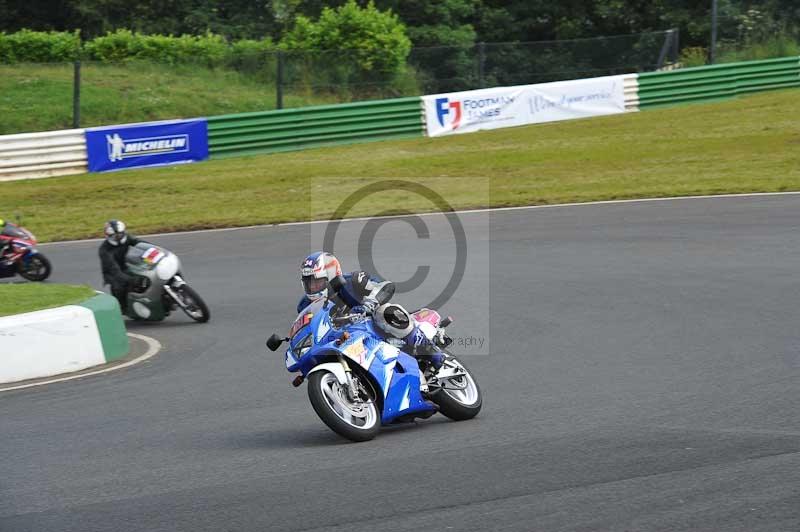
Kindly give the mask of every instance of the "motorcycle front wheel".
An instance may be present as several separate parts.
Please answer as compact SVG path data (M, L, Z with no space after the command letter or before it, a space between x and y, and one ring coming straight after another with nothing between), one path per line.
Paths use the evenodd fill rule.
M455 421L461 421L473 418L479 413L482 407L482 396L480 388L470 372L455 356L448 355L439 371L455 369L459 376L442 379L437 382L438 389L430 394L430 399L439 406L439 411L447 417Z
M376 436L380 428L380 414L375 402L374 391L368 383L360 387L359 400L353 402L348 395L346 386L339 383L335 375L329 371L322 370L311 373L308 379L308 396L313 408L322 421L332 430L345 438L358 442L371 440Z
M181 287L175 290L176 296L182 300L178 303L183 303L183 305L179 305L186 314L192 319L197 322L202 323L209 321L210 317L210 312L206 304L196 291L186 284L183 284Z
M52 271L52 266L49 260L46 256L37 253L29 258L27 265L23 262L19 262L18 267L18 273L25 279L38 282L43 281L49 277Z

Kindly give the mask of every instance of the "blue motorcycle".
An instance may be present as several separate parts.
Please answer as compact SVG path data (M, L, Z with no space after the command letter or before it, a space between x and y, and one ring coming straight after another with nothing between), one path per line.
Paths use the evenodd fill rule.
M438 412L454 420L467 420L477 415L482 405L481 392L473 376L457 358L436 347L430 346L438 356L411 356L386 340L374 326L370 318L362 314L347 314L327 299L321 299L309 305L298 315L286 337L273 334L267 341L268 348L275 352L284 341L290 344L284 355L287 371L299 373L292 383L296 388L308 379L308 396L314 410L326 425L339 435L354 441L366 441L374 438L382 425L429 417ZM450 324L450 318L442 320L436 311L423 309L414 314L415 319L443 328Z

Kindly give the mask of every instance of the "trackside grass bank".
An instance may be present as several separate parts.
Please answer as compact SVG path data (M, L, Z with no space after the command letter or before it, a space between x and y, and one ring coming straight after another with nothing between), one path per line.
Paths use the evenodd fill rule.
M453 208L495 207L665 196L800 190L800 91L789 90L730 101L432 139L384 142L214 161L177 167L0 183L0 214L22 213L25 225L45 241L97 237L106 218L123 218L138 233L222 227L330 218L341 201L351 192L369 183L388 178L414 178L442 193ZM382 202L360 202L348 216L432 209L425 199L399 192L382 197ZM489 192L482 186L488 178Z
M84 62L81 72L81 127L175 118L187 118L248 111L261 111L275 108L275 87L226 68L210 69L199 66L181 65L168 66L141 62L132 62L121 66ZM0 134L8 134L72 128L73 64L28 64L0 65ZM335 97L314 97L305 94L287 93L284 100L287 107L329 103L337 101Z
M0 287L0 316L5 316L73 304L87 300L96 294L94 290L84 285L80 286L44 283L2 283Z

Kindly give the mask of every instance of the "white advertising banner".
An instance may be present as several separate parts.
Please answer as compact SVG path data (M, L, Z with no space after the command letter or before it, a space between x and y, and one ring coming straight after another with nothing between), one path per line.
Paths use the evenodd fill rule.
M503 87L462 92L423 96L428 136L440 136L530 124L620 113L625 112L624 75L511 87Z
M428 96L423 96L428 136L432 137L451 134L464 133L487 129L517 126L529 123L527 107L523 97L525 86L502 87Z

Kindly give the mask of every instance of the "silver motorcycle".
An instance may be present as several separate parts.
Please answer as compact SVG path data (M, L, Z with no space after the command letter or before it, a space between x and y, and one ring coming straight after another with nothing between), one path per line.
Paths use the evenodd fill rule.
M206 304L196 291L185 282L180 273L181 267L180 261L175 254L164 248L146 242L142 242L129 249L126 255L126 268L129 275L133 276L133 286L127 294L127 303L122 313L135 320L154 321L161 321L179 306L192 320L203 323L210 319L210 313Z

